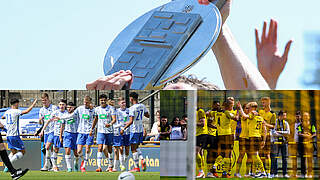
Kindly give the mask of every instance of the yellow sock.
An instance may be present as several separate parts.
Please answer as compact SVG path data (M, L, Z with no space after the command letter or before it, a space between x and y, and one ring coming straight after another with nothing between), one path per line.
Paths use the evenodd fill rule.
M253 157L254 161L254 165L255 163L257 167L258 166L260 171L263 172L265 172L264 165L263 167L263 162L261 160L259 155L254 155ZM258 169L254 166L255 167L254 170Z
M206 173L205 174L208 172L207 169L207 150L204 150L203 153L201 161L202 159L201 163L202 161L201 165L201 169L204 169L202 170Z
M242 164L242 161L238 162L236 164L236 173L240 173L240 168Z
M266 171L269 175L271 171L271 158L266 158L265 161Z
M232 158L224 158L223 163L224 161L223 165L224 163L224 167L223 170L228 173L232 172L231 171L231 161L230 163L231 159Z

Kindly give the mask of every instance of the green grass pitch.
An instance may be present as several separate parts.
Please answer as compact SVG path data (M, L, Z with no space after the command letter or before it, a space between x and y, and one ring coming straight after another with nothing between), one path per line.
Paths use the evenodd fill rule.
M120 172L103 172L99 173L95 172L87 172L83 173L79 172L71 172L71 173L60 171L62 172L49 172L33 171L29 171L26 175L21 178L21 180L117 180L118 176L119 176ZM145 180L156 179L160 179L160 172L141 172L137 173L133 173L135 177L136 180ZM11 179L10 175L11 174L7 173L0 172L0 180L5 179Z
M186 180L186 178L184 177L161 177L161 180ZM218 179L226 179L230 180L235 179L253 179L251 178L217 178ZM279 180L288 180L288 178L274 178L272 179ZM207 179L209 180L209 179L211 180L216 178L202 178L201 179L202 180ZM304 179L302 178L294 178L297 179ZM269 179L267 178L262 178L265 179Z

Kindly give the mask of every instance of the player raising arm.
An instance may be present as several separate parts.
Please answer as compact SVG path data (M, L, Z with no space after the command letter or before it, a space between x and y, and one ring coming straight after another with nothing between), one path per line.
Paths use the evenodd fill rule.
M12 165L6 151L6 148L3 142L3 140L1 134L0 135L0 156L3 162L10 173L12 178L12 179L16 180L18 179L28 172L29 169L26 169L22 171L21 169L15 169ZM4 129L4 125L0 123L0 129Z
M249 107L248 114L244 113L244 112L240 103L238 101L237 106L238 108L242 117L247 119L248 121L248 132L250 144L250 149L246 168L250 168L249 167L252 162L251 168L252 172L254 170L255 172L256 168L253 166L256 162L260 168L261 172L263 172L260 176L265 177L267 176L261 160L259 154L259 149L264 147L266 139L266 128L264 124L264 119L257 113L257 109L258 105L256 102L249 102L247 105L248 109ZM261 142L261 128L265 129L264 130L263 140Z
M232 121L238 121L238 113L236 116L233 109L234 103L234 99L230 97L229 97L224 104L225 111L217 118L218 130L218 142L219 154L223 157L221 158L217 158L214 165L213 166L212 171L215 172L217 168L217 164L222 163L224 157L225 161L222 178L227 178L231 177L232 154L231 153L233 148L234 140L234 133L231 128Z
M134 165L135 168L131 171L140 172L139 163L139 158L141 161L141 163L143 171L147 170L146 169L146 164L144 160L141 152L139 148L139 144L142 143L143 139L143 124L142 119L143 121L143 116L149 118L149 114L144 104L138 103L138 97L139 95L135 92L133 92L129 94L130 101L133 105L129 108L129 122L125 125L126 126L121 128L120 134L123 135L124 131L129 127L131 128L130 137L131 150L133 155Z
M15 98L10 101L11 107L10 109L5 112L2 118L6 120L6 123L5 123L7 131L6 135L7 137L8 148L12 151L9 155L9 158L11 162L12 163L20 159L22 159L25 153L25 149L23 141L20 139L19 124L19 119L21 115L29 113L36 104L37 100L36 98L30 107L29 107L25 110L20 110L19 107L19 100ZM8 168L4 168L4 172L8 172Z

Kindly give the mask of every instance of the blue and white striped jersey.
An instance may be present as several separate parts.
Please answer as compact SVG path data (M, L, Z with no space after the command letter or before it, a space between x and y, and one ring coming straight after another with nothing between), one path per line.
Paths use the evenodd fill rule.
M133 122L130 127L130 132L133 133L143 133L143 122L142 122L144 114L148 112L148 111L144 104L137 103L139 104L135 104L129 108L129 117L133 117Z
M108 105L104 108L100 106L95 108L95 116L99 117L98 118L98 122L97 123L98 127L97 132L100 133L113 133L113 126L107 127L104 125L109 124L110 124L112 120L112 115L116 115L114 107Z
M77 133L78 125L78 121L76 117L70 117L66 119L64 119L65 129L64 131L66 132L73 133ZM69 112L68 115L69 117L72 113L70 114Z
M42 107L39 111L39 118L43 118L44 122L44 125L49 119L50 121L51 113L53 112L57 110L58 110L57 106L50 104L48 108L44 107ZM44 134L46 134L50 133L54 131L54 123L52 122L50 122L44 131Z
M8 109L4 114L4 116L6 121L5 126L7 130L6 135L7 136L18 136L20 135L19 130L19 120L22 111L18 109Z
M89 134L93 123L94 117L94 109L86 108L85 107L83 104L82 106L80 106L74 111L74 115L73 118L76 118L78 121L78 128L77 132L80 133L85 134Z
M125 109L118 108L116 111L116 116L117 120L115 124L114 125L114 136L120 136L120 133L121 127L124 127L126 122L130 121L129 120L129 108L125 108ZM130 133L130 128L126 128L128 129L124 130L124 134L122 135L129 135ZM118 128L115 128L116 127Z
M59 119L61 120L54 121L54 136L60 136L60 132L61 126L64 122L64 120L63 119ZM63 111L62 113L60 109L55 111L51 114L51 118L57 117L59 118L63 118L67 115L69 114L67 110Z

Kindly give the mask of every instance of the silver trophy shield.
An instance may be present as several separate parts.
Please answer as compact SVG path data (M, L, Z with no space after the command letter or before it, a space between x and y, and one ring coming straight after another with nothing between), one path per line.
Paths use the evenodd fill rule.
M109 75L121 70L131 70L133 74L133 82L130 89L153 89L162 85L174 79L186 71L198 62L210 49L219 36L222 24L222 19L219 10L224 4L226 0L218 0L214 1L208 5L200 5L197 0L176 0L163 5L152 10L139 17L118 34L108 49L104 59L104 71L105 75Z

